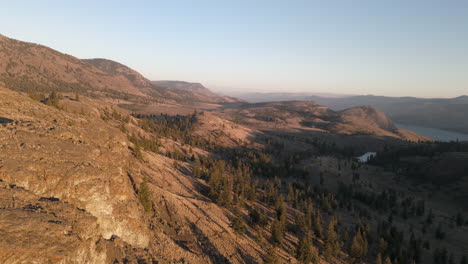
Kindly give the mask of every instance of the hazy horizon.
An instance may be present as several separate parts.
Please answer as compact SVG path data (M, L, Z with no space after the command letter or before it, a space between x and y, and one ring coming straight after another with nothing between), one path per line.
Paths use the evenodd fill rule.
M365 0L358 4L344 1L322 3L307 1L257 1L253 3L246 1L225 2L207 1L173 1L169 3L144 1L128 3L100 2L63 3L59 1L30 2L27 6L17 2L8 3L0 20L3 26L1 34L11 38L37 43L80 58L105 58L120 62L138 71L150 80L178 80L201 83L217 92L307 92L362 95L409 96L428 98L452 98L467 94L468 77L468 2L398 1L383 4Z

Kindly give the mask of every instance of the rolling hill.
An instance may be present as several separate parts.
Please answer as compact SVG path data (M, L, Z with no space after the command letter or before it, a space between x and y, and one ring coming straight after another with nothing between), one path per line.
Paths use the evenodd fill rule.
M305 93L254 93L239 95L242 99L253 102L278 101L310 100L322 105L326 105L332 109L338 111L357 106L373 106L384 112L397 123L422 126L458 132L468 134L468 96L461 96L454 98L438 98L428 99L412 97L395 97L364 95L325 95Z
M117 99L128 104L147 105L153 102L179 104L216 103L224 103L237 101L238 100L217 95L205 88L188 90L184 86L169 85L169 82L159 83L150 81L134 70L120 63L105 59L80 59L59 52L41 45L19 41L0 35L0 84L11 89L24 92L44 93L52 91L76 93L84 94L96 97Z

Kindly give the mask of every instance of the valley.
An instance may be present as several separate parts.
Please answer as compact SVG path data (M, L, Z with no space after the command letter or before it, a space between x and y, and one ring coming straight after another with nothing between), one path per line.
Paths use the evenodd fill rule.
M43 46L11 39L0 35L0 238L0 263L305 263L466 264L468 253L468 142L461 141L440 142L397 123L385 110L365 104L341 109L309 100L250 103L244 100L215 94L201 84L181 81L151 81L123 64L104 59L78 59ZM369 152L377 153L365 163L355 158Z

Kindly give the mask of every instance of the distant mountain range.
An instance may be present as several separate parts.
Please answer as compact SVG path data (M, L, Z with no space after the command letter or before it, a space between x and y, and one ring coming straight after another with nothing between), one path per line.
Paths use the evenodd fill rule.
M252 93L240 95L240 98L252 102L278 101L293 100L310 100L322 105L325 105L336 111L358 106L373 106L386 113L391 119L397 123L408 124L435 128L463 133L468 133L468 96L463 96L447 99L438 98L430 99L411 97L394 97L367 95L339 95L325 96L316 94L278 93Z

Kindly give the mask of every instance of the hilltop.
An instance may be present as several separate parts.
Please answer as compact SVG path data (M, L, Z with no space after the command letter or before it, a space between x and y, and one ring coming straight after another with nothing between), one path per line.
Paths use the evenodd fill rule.
M193 90L189 92L185 89L168 85L157 85L150 81L134 70L120 63L105 59L80 59L37 44L19 41L2 36L0 40L0 84L8 88L19 91L33 93L43 93L53 91L78 93L107 100L112 100L116 103L126 104L130 106L150 107L151 103L164 103L176 105L185 104L190 104L197 108L197 103L225 103L237 100L214 94L207 89Z

